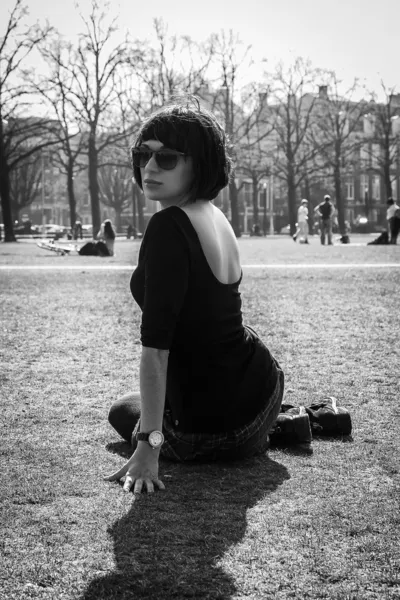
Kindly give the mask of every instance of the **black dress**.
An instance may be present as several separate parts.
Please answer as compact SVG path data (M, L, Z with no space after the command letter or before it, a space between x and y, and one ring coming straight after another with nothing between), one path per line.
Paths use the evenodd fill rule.
M277 364L266 347L251 329L243 325L239 287L242 277L235 283L223 284L214 275L203 252L197 233L186 213L178 207L172 206L157 213L151 218L140 248L138 263L130 282L132 294L142 311L141 340L143 346L169 350L167 377L166 408L171 411L173 424L182 432L211 433L231 431L250 422L266 403L277 383Z

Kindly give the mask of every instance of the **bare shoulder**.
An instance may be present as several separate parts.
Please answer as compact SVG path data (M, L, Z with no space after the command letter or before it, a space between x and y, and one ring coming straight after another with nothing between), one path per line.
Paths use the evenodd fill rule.
M184 207L184 210L188 216L197 234L204 253L211 268L217 278L223 283L231 283L235 282L239 279L241 271L239 249L238 241L228 220L222 211L210 202L206 201L200 201Z
M210 234L227 240L229 239L237 245L237 240L229 221L221 210L209 201L199 201L197 202L183 207L183 209L187 214L198 233Z

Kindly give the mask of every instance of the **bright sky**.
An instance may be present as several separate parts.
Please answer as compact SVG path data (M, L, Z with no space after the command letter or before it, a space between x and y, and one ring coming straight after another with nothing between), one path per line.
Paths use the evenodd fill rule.
M110 12L117 14L122 32L128 28L134 37L142 38L151 37L153 28L152 21L154 17L162 17L169 27L169 33L186 34L199 41L204 40L211 33L230 28L239 34L245 44L252 44L254 56L267 58L271 69L279 59L289 64L297 55L310 59L315 67L332 69L349 85L356 76L370 89L379 91L381 78L388 87L395 86L400 93L400 71L398 63L400 52L400 0L335 0L196 0L112 0ZM73 37L83 28L73 0L25 0L29 10L29 22L47 20L68 37ZM14 0L2 0L0 8L0 37L10 8L14 5ZM79 6L82 11L90 0L79 0Z

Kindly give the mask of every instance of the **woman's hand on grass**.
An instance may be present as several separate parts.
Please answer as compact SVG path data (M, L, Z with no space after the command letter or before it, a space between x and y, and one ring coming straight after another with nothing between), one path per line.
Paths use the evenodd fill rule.
M125 477L123 488L124 492L129 492L133 486L134 493L140 494L144 488L150 493L154 492L154 485L163 490L165 487L163 483L159 478L158 473L158 460L159 452L150 448L145 446L145 442L141 442L138 446L132 456L123 467L111 475L103 478L107 481L115 481Z

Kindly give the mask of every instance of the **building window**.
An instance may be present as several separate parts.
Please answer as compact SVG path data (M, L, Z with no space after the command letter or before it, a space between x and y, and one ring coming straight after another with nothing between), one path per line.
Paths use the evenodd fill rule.
M381 148L379 144L375 143L373 144L372 145L372 150L371 165L374 169L379 167L380 160Z
M369 187L368 176L364 174L360 175L360 199L362 202L364 201L365 193L368 192Z
M373 198L376 200L380 200L381 196L380 195L380 177L376 175L373 178Z
M251 182L245 181L242 188L243 192L243 198L244 204L248 206L252 206L252 187L253 187Z
M264 200L266 208L269 208L269 192L267 184L264 182L260 184L258 192L258 205L259 209L263 209L264 207Z
M349 200L354 200L354 179L351 177L347 177L345 181L346 199Z
M368 144L363 144L360 149L360 159L362 163L367 164L369 163L369 160L370 156Z

